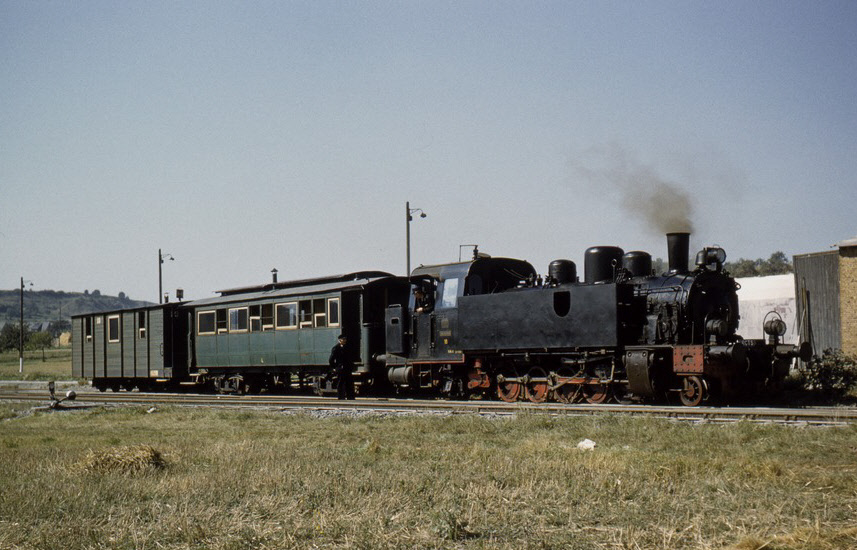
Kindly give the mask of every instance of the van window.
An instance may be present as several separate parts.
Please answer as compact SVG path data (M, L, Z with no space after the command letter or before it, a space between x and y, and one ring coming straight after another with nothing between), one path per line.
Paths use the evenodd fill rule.
M111 316L107 318L108 326L108 342L120 342L120 319L118 315L114 316Z

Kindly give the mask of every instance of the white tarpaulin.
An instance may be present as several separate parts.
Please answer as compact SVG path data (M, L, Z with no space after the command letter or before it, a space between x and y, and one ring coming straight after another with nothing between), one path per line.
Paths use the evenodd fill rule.
M768 339L763 330L763 323L767 314L773 311L779 314L788 327L787 331L783 338L783 343L794 344L798 343L798 328L796 324L796 308L794 274L786 274L763 277L736 278L741 287L737 292L739 301L740 317L738 333L746 339Z

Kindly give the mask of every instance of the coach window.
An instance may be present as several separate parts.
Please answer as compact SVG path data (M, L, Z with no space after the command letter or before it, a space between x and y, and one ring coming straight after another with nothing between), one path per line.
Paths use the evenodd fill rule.
M299 302L299 319L301 328L309 327L313 327L313 321L312 300L303 300Z
M108 328L108 342L120 342L120 319L118 315L114 316L110 316L107 318Z
M339 298L332 298L327 301L328 321L328 326L333 327L337 327L340 325L339 314L339 308L340 302Z
M86 341L92 341L92 326L93 326L91 317L86 317L84 320L85 329L84 327Z
M229 332L247 332L248 328L248 308L235 308L229 309Z
M227 309L218 309L216 312L216 328L218 333L227 332L228 326Z
M274 308L273 304L262 304L261 309L261 319L262 331L266 331L273 330L274 326Z
M298 327L297 318L297 303L293 302L290 303L276 304L276 329L294 329Z
M314 322L313 327L323 327L327 326L327 317L325 307L325 298L313 300L313 310L314 314L313 316Z
M207 311L198 313L198 322L197 327L199 335L215 334L216 330L216 315L215 311Z
M261 305L254 305L249 307L250 327L251 332L261 332Z
M146 339L146 312L141 310L138 314L138 321L139 339Z

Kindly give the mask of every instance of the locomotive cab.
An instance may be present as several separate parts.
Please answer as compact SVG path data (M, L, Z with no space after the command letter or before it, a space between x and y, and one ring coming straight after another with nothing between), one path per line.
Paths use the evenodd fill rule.
M480 256L470 261L418 267L410 274L411 290L408 306L395 305L388 308L386 317L387 349L387 363L390 368L389 377L394 383L408 385L418 383L421 373L426 373L420 386L429 385L434 378L429 371L440 366L464 362L464 354L461 349L458 326L459 310L459 297L500 293L522 286L527 281L535 281L537 274L532 265L522 260ZM412 369L415 364L426 365L423 369Z

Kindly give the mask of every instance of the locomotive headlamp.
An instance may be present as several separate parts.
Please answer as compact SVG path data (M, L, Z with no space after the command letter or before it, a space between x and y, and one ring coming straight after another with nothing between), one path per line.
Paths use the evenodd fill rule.
M721 264L725 263L726 259L726 253L724 249L719 247L715 248L709 249L709 255L713 256L713 260Z
M697 266L703 266L713 264L721 265L725 262L726 258L725 250L719 247L712 247L708 248L705 248L697 254L696 263Z
M783 336L787 330L787 326L785 322L778 318L767 320L764 324L764 332L770 336Z

